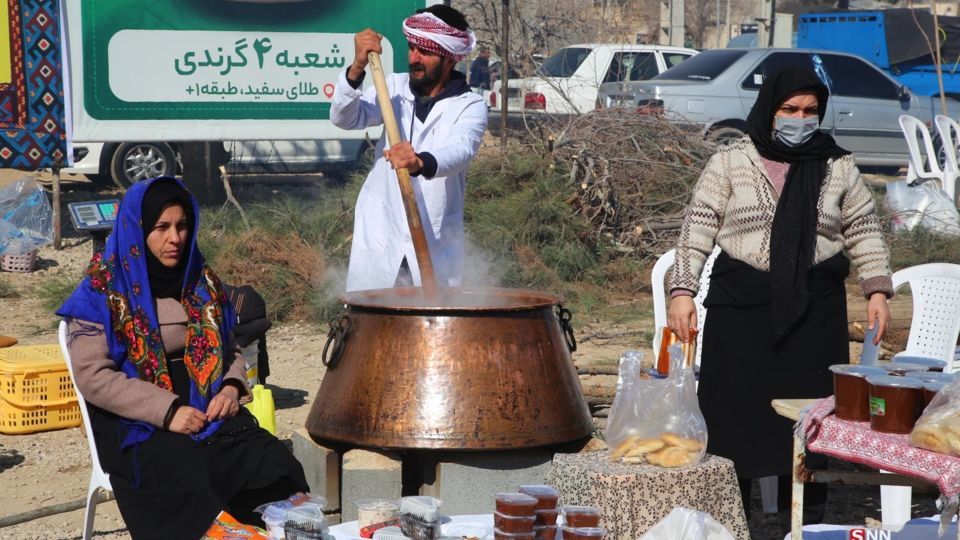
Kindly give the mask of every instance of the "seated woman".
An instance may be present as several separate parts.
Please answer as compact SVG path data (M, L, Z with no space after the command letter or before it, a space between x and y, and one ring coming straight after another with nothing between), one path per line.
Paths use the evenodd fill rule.
M196 242L199 217L197 204L179 181L165 177L137 183L127 191L102 256L95 255L83 281L57 312L68 321L68 345L77 385L87 401L101 466L109 475L123 519L134 539L200 538L223 510L242 522L263 526L253 508L309 489L301 466L281 442L258 426L252 415L239 405L250 398L242 362L230 334L236 317L216 275L205 264Z

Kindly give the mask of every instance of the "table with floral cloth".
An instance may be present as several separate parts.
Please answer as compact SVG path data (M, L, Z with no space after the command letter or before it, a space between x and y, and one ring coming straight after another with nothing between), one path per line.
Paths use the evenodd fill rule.
M607 451L577 454L556 454L546 483L555 487L560 493L562 505L587 505L599 508L601 512L601 524L607 531L607 539L636 539L664 518L676 507L684 507L708 513L739 539L750 538L733 463L731 460L707 454L698 465L674 469L668 469L647 465L633 465L610 462Z
M828 397L817 402L802 415L802 434L808 450L887 471L921 479L938 486L943 495L948 498L960 494L960 458L950 456L914 447L910 444L908 435L882 433L870 430L870 421L861 422L838 419L833 413L834 397Z
M942 495L941 524L943 528L957 512L960 501L960 458L946 455L914 447L910 444L908 435L882 433L871 430L869 421L862 422L839 419L833 413L835 406L834 396L830 396L815 402L801 412L794 444L794 472L791 529L794 537L798 537L801 527L802 504L803 484L806 480L800 478L798 470L806 450L826 455L849 462L865 465L906 477L918 479L938 486Z

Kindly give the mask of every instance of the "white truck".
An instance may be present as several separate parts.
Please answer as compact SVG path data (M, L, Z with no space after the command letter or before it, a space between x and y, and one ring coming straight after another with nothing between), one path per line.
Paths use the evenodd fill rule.
M563 115L580 114L595 109L597 105L598 89L603 83L647 80L697 54L696 50L686 48L641 44L592 43L572 45L564 48L545 60L534 76L509 80L507 91L508 113L513 120L526 115ZM499 109L501 80L493 83L489 99L491 109Z

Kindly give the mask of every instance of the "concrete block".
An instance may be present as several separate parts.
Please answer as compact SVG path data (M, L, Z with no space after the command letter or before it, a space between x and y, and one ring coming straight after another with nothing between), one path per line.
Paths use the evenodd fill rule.
M525 484L543 484L550 470L555 449L531 449L523 450L471 453L445 453L429 459L434 459L433 464L424 463L425 476L420 491L422 495L429 495L443 500L442 511L446 515L492 513L495 508L495 495L499 492L516 492L519 486Z
M305 428L300 428L293 433L291 437L293 454L303 467L306 479L312 493L323 497L328 501L324 511L337 511L341 508L340 491L340 457L339 453L314 441Z
M326 520L328 525L331 526L338 525L342 523L341 514L339 513L325 513L324 516Z
M402 490L402 463L400 457L390 452L361 449L347 451L343 456L341 483L342 487L341 494L342 500L341 517L344 522L358 519L358 513L355 501L362 499L378 498L391 499L400 499Z

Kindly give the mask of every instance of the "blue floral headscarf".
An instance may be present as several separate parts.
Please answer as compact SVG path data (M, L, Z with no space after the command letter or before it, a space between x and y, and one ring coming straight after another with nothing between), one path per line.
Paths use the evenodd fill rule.
M150 186L157 182L175 182L189 197L194 218L188 245L185 250L187 258L180 300L188 316L184 362L190 380L189 405L201 411L206 411L209 401L223 388L224 354L235 319L233 309L218 278L206 265L196 241L199 222L199 207L182 183L171 177L161 177L133 184L121 202L113 230L107 238L104 252L93 257L83 280L74 292L57 311L58 315L102 324L105 329L109 356L128 377L141 379L173 392L173 385L168 369L146 262L145 225L142 221L143 200ZM121 424L128 429L121 442L121 449L146 441L157 428L146 422L124 419ZM195 440L203 440L217 431L223 420L207 422L199 433L192 435Z

